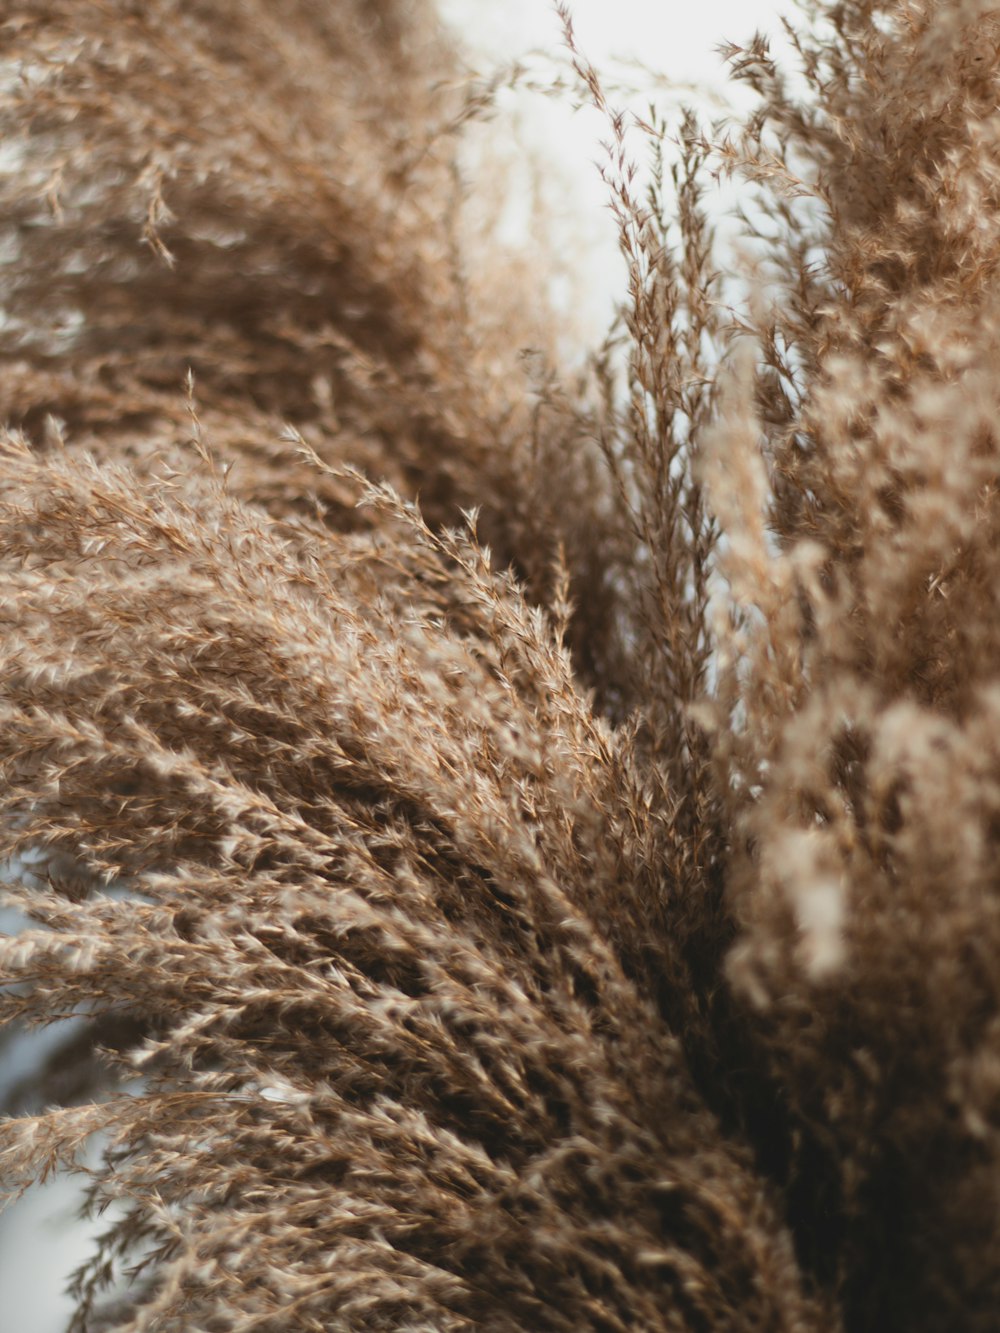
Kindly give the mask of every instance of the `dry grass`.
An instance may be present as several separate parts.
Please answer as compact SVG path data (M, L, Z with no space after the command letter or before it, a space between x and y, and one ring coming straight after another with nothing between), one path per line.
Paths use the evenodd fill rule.
M580 89L608 116L607 182L630 275L621 311L624 358L600 348L585 384L561 373L541 275L497 269L464 231L454 155L466 122L489 107L421 4L29 0L3 20L0 416L10 425L0 456L0 849L27 929L0 941L4 1018L14 1026L86 1016L0 1127L0 1167L12 1193L102 1140L90 1201L117 1217L76 1286L83 1330L686 1330L990 1330L1000 1301L1000 541L998 465L1000 15L979 3L806 4L796 37L808 91L792 94L761 40L729 53L759 109L738 131L645 125L655 156L650 188L637 185L623 123L564 23ZM713 170L743 177L759 272L742 309L723 307L702 197Z

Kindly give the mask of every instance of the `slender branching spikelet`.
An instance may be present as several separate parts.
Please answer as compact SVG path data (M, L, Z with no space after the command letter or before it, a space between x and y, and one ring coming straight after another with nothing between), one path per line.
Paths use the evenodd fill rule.
M12 1196L58 1167L90 1171L89 1206L110 1218L92 1259L75 1277L76 1331L121 1330L823 1331L994 1329L1000 1294L1000 663L998 465L1000 12L974 0L810 1L792 37L801 69L796 92L761 38L727 53L758 105L740 130L642 124L654 153L648 189L633 170L625 129L560 5L574 78L610 125L606 178L628 271L620 330L577 381L563 371L543 276L496 265L464 226L455 153L466 124L490 104L424 6L411 2L29 0L0 20L0 245L0 858L24 928L0 939L0 1016L8 1026L63 1023L64 1043L8 1100L0 1131L0 1178ZM730 309L702 197L714 170L743 177L754 280Z

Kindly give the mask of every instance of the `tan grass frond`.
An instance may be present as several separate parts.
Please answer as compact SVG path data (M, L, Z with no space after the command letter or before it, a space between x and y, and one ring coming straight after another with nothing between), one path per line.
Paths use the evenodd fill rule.
M89 1172L89 1208L113 1212L91 1262L75 1276L76 1330L691 1330L991 1330L1000 1296L1000 893L1000 738L997 391L1000 27L989 4L907 0L809 1L788 31L799 70L793 80L759 37L726 53L758 103L744 125L708 130L691 114L630 124L561 13L575 90L606 117L605 179L627 269L618 324L582 376L567 370L543 272L498 262L462 225L459 143L511 74L474 80L423 4L32 0L0 21L0 316L0 857L20 928L0 938L0 1015L9 1028L64 1023L65 1044L14 1090L0 1128L0 1179L11 1196L57 1169ZM747 270L733 282L709 220L712 173L743 178Z

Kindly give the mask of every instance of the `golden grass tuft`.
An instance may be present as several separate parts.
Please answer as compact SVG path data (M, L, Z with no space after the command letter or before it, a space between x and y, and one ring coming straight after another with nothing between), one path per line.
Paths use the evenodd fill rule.
M543 275L499 266L463 230L456 154L467 122L490 107L424 4L382 1L28 0L0 22L0 419L0 855L24 928L0 939L1 1016L9 1028L75 1019L55 1056L10 1097L0 1132L0 1176L11 1195L101 1144L88 1201L113 1219L75 1283L77 1331L418 1330L710 1333L994 1329L1000 1293L1000 514L999 504L1000 12L974 0L809 1L795 30L800 93L758 39L727 54L757 103L741 127L644 124L654 163L646 186L633 169L626 128L560 12L578 87L608 118L606 180L627 266L618 344L596 349L585 377L563 370ZM703 201L714 171L743 179L756 273L733 308Z

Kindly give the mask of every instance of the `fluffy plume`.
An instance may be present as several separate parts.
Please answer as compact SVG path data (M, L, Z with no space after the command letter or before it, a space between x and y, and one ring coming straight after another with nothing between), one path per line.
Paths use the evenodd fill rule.
M658 1331L991 1330L1000 1298L1000 675L998 462L1000 17L981 3L809 3L793 35L800 71L794 86L760 39L727 53L757 108L739 129L641 126L654 151L648 188L637 184L624 125L562 16L575 80L609 121L607 183L629 273L619 329L578 380L560 369L561 330L546 308L544 274L495 265L463 221L460 136L491 101L421 4L30 0L3 21L0 320L0 857L24 928L0 940L1 1016L10 1025L66 1023L64 1044L11 1098L0 1131L0 1175L12 1195L57 1167L91 1171L89 1206L111 1220L75 1285L77 1330ZM754 278L733 310L702 203L713 170L742 178Z

